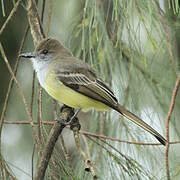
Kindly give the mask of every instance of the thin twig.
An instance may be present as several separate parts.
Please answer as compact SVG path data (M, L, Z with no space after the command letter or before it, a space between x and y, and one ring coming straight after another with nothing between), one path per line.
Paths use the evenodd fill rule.
M46 36L48 36L49 33L51 20L53 10L52 12L52 0L49 0L49 10L47 22L46 32Z
M19 125L19 124L23 125L27 125L31 124L31 121L27 120L21 120L17 121L9 120L4 120L4 123L7 124L13 124L11 125L15 124L13 125ZM41 120L41 124L45 125L49 125L53 126L55 122L56 121L50 120L52 121L47 121L43 120L42 122ZM34 126L37 125L37 122L34 122Z
M62 150L64 154L65 160L66 158L67 163L71 169L72 171L72 163L70 162L70 158L67 148L66 148L63 136L62 135L60 136L61 142Z
M170 118L172 114L174 107L175 103L175 99L179 88L180 82L180 74L177 78L174 89L173 90L171 101L168 113L166 120L166 137L167 141L166 146L166 157L165 155L166 160L165 158L166 164L166 168L167 180L170 180L169 164L168 160L169 144L169 124Z
M86 162L89 162L88 165L90 169L90 173L91 172L94 179L98 178L97 177L96 173L94 169L93 162L92 163L91 158L89 146L85 135L82 135L82 137L84 141L86 148L88 157L88 161Z
M42 89L39 83L37 84L39 84L38 93L38 110L37 114L38 114L37 120L38 124L38 142L41 146L41 127L42 113Z
M117 142L129 144L140 145L147 145L156 146L160 146L163 144L159 143L150 143L140 142L132 141L120 140L120 139L107 136L103 135L99 135L92 133L80 130L82 131L79 132L87 136L91 136L96 138L101 139L109 140ZM179 140L178 142L180 142Z
M53 99L53 104L52 102L53 106L53 112L54 120L58 119L57 118L57 101Z
M12 79L10 79L7 91L6 96L3 107L2 114L1 112L0 127L1 127L5 116L7 108L9 98L12 87L13 87L14 81L13 77L10 78ZM21 52L24 46L24 43L28 33L29 27L27 26L25 30L25 32L22 39L20 47L18 52L18 56L15 63L14 70L13 70L15 77L16 75L19 62L19 55Z
M91 173L94 179L95 177L96 179L96 176L94 172L95 171L90 171L92 170L91 165L92 167L92 163L91 160L87 157L85 152L83 150L80 143L80 139L79 134L80 126L78 118L75 117L70 125L70 129L73 131L75 143L78 150L83 159L85 166L84 170L90 172L91 172Z
M74 128L73 129L74 137L76 145L76 146L82 157L84 161L85 163L87 159L86 156L86 155L82 148L81 148L79 135L79 131L76 127Z
M36 144L34 144L33 149L31 163L31 168L32 180L34 179L34 157L36 146Z
M44 12L46 3L46 0L43 0L42 8L41 15L41 23L43 23L44 16Z
M33 71L32 84L32 91L31 96L30 107L31 117L33 113L33 106L34 98L35 84L35 71ZM33 122L32 121L32 123L33 123Z
M32 121L32 117L30 111L30 109L28 105L22 89L20 85L15 76L14 72L13 72L8 60L5 54L2 44L0 42L0 49L3 59L6 64L9 71L9 72L14 80L19 90L19 92L22 98L27 114L28 115L30 120ZM2 123L1 121L0 123Z
M90 156L90 151L89 146L87 142L86 136L82 134L82 138L85 144L85 145L87 152L88 157L90 160L91 154Z
M107 113L105 112L101 114L100 113L99 123L98 121L99 125L99 134L104 134L103 130L104 131L105 130L106 124L107 123L108 123L106 120ZM97 151L97 155L96 162L97 162L102 159L102 153L100 148L98 152Z
M0 174L1 172L0 177L2 177L2 179L7 179L8 178L13 180L17 180L17 179L12 173L10 169L8 164L10 164L8 162L4 160L4 159L1 155L0 153L0 167L1 169Z
M28 1L27 10L28 18L31 30L31 32L33 39L35 47L37 46L40 41L44 38L45 38L45 34L44 34L41 23L37 9L36 2L35 4L34 0L30 0Z
M159 143L149 143L134 141L129 141L123 140L116 138L103 135L93 133L85 131L80 130L79 133L82 134L90 136L97 138L102 139L113 141L123 143L135 145L152 146L160 146L163 144ZM5 124L16 125L20 125L18 124L25 125L29 125L31 122L27 120L23 121L24 120L16 121L5 120L4 122ZM47 121L43 120L45 121L41 121L41 124L50 126L54 125L55 122L53 121ZM169 142L169 144L180 144L180 141L171 141L173 142ZM34 125L37 125L37 123L34 123Z
M1 35L8 24L13 16L16 12L20 4L21 0L18 0L11 11L8 17L3 25L0 30L0 37Z

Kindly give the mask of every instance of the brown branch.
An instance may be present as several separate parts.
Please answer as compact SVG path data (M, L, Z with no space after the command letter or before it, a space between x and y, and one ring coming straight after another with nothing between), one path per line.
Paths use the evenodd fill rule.
M45 175L46 169L48 165L50 159L54 149L55 144L64 127L64 125L60 125L59 122L56 122L51 130L51 131L48 138L47 143L46 145L43 153L39 164L37 168L37 170L36 177L33 179L38 180L43 180Z
M174 107L175 103L175 99L179 88L180 82L180 74L176 81L174 89L172 95L171 102L168 113L166 120L166 137L167 141L166 146L166 152L165 156L166 168L167 180L170 180L169 164L168 160L169 144L169 124L170 118L172 114Z
M62 124L61 123L56 121L54 124L54 125L49 134L48 139L43 151L42 156L37 168L37 172L35 178L33 179L38 180L43 180L44 178L47 167L52 154L57 140L62 131L65 126L66 125ZM68 107L64 107L61 114L61 120L66 121L68 121L69 117L72 116L72 109Z
M35 47L36 47L39 42L44 38L45 38L45 36L42 28L41 23L37 9L36 2L35 4L34 0L30 0L28 1L27 10L28 18L31 31L31 32L33 39Z

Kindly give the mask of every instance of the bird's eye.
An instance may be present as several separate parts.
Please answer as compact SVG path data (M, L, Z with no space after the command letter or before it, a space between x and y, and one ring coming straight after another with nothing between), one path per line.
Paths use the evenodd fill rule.
M42 52L42 54L46 55L48 52L47 48L46 50L45 48Z

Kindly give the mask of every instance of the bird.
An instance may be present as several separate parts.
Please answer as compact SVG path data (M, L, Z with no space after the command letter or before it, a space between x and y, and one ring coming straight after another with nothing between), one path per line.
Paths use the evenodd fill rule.
M59 102L75 109L79 112L80 110L85 111L89 109L93 108L98 111L106 111L112 109L118 112L119 114L128 119L148 132L154 136L161 144L166 145L166 139L154 129L144 121L133 113L128 110L120 104L112 91L106 84L103 80L98 77L94 69L89 65L83 61L73 56L69 49L64 46L61 42L53 38L48 37L40 41L36 48L34 52L27 53L23 53L19 56L32 60L33 67L37 74L37 77L41 86L45 89L48 94Z

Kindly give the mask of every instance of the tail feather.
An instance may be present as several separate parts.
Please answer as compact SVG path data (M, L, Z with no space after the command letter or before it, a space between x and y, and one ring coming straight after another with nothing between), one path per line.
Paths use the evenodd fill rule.
M145 130L152 134L161 144L166 145L166 141L164 137L162 136L155 130L141 119L129 111L124 108L124 107L119 104L118 105L117 107L114 107L114 109L127 118L133 122L137 125L141 127Z

